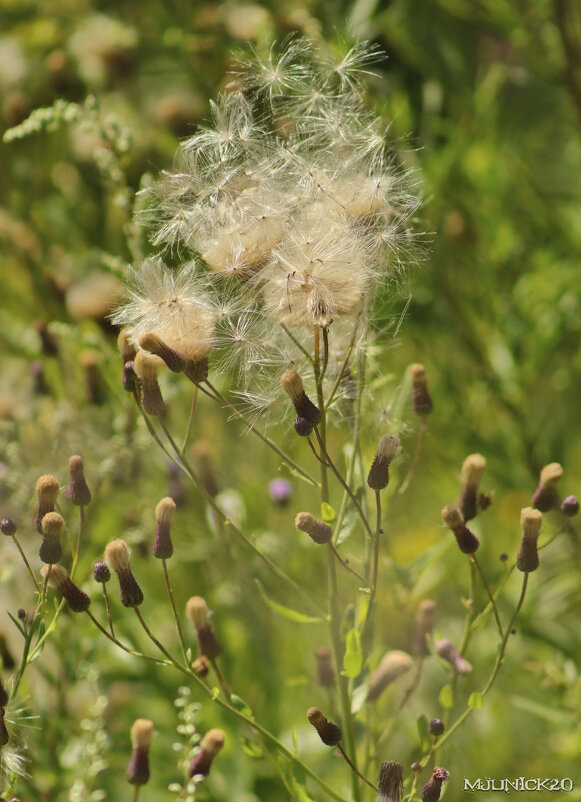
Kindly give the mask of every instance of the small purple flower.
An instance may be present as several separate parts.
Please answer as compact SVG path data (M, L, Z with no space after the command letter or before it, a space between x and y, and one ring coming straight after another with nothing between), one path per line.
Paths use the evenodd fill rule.
M282 507L286 506L289 502L293 488L288 480L281 478L273 479L269 484L269 494L271 499L275 505Z

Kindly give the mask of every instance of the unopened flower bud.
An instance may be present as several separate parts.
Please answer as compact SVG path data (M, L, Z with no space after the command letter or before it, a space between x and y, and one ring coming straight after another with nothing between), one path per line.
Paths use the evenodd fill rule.
M43 396L50 395L51 390L46 378L44 366L41 362L35 361L30 365L30 371L32 378L33 391L36 396Z
M43 539L39 551L40 560L46 564L51 564L58 563L62 557L61 535L64 528L64 520L60 514L56 512L49 512L42 518L41 525Z
M435 718L430 721L428 725L428 729L430 733L435 736L441 735L445 730L445 724L441 719Z
M141 388L143 408L148 415L161 415L164 411L165 407L158 381L158 368L163 362L158 358L142 350L137 353L134 362L134 369L141 383Z
M123 386L126 392L136 393L139 385L139 381L135 370L134 361L129 361L124 364L123 371L123 376L122 380Z
M441 512L442 518L447 527L452 531L456 538L459 547L462 552L466 554L470 554L475 553L479 546L479 540L476 535L467 528L464 522L461 512L456 506L450 505L446 505Z
M546 512L552 509L556 505L557 499L557 491L556 486L561 478L563 473L562 466L558 463L552 463L543 467L540 473L540 481L538 486L532 497L531 506L542 512Z
M332 664L332 651L327 647L319 647L315 652L316 662L317 660L316 673L316 679L319 685L326 687L332 687L335 683L335 673Z
M80 506L84 506L90 503L91 499L91 493L85 479L82 458L77 455L70 457L68 465L70 476L70 484L66 493L74 505Z
M59 484L57 479L52 475L43 475L37 480L36 484L37 506L35 516L35 525L37 532L42 533L41 520L49 512L53 512L59 491Z
M422 769L422 767L420 763L416 761L417 762L413 762L410 766L411 770L415 773L420 773Z
M47 324L45 321L36 321L34 324L34 328L38 334L41 342L41 350L44 356L56 356L59 352L59 345L55 336L49 332Z
M337 725L329 721L318 708L312 707L307 712L307 718L316 730L323 743L328 746L335 746L341 742L343 736L341 728Z
M0 530L3 535L11 537L15 535L17 530L17 525L11 518L7 517L0 521Z
M379 794L377 796L375 802L400 802L403 789L403 769L401 764L396 761L384 761L381 765L379 774L378 785Z
M96 350L88 349L79 354L79 363L83 371L85 393L88 403L95 406L101 406L106 401L106 385L100 368L101 358L100 354Z
M386 653L382 659L378 667L370 676L367 697L367 701L371 702L376 700L381 695L385 688L401 676L409 671L413 665L413 660L407 653L397 650L393 650Z
M433 407L433 403L427 387L427 382L425 369L423 365L419 364L413 364L409 370L412 381L412 409L419 415L424 416L432 412Z
M117 340L117 345L121 355L122 361L124 365L128 362L132 362L136 356L137 350L130 338L129 332L126 329L122 329L119 333Z
M189 769L189 776L192 777L199 775L207 777L210 771L213 760L223 747L225 740L225 732L220 729L214 728L207 731L200 742L200 751L195 755L190 764Z
M579 503L578 499L574 496L568 496L561 502L560 509L563 515L567 517L573 517L577 515L579 511Z
M368 474L367 483L370 488L377 491L383 489L388 485L389 479L389 467L392 461L399 452L401 447L400 440L397 435L384 435L380 441L375 457Z
M438 802L441 794L442 784L449 778L450 774L446 769L439 767L435 767L432 772L432 776L424 786L421 792L421 798L422 802Z
M517 569L523 572L531 572L537 569L539 565L539 561L537 543L542 523L542 513L537 509L528 507L521 510L521 515L522 537L520 549L517 558Z
M466 458L463 464L461 474L461 489L459 498L456 505L459 509L465 522L469 521L476 516L478 508L478 488L485 470L486 464L485 458L479 454L472 454Z
M332 536L332 530L326 523L317 521L309 512L299 512L295 517L295 527L299 530L306 533L315 543L320 544L330 543Z
M192 668L198 677L205 677L209 672L209 668L210 668L208 659L205 656L201 655L192 663Z
M156 335L152 331L142 335L139 339L139 344L142 349L162 359L170 371L177 373L183 372L186 366L186 358L167 345Z
M204 656L211 660L217 657L221 654L222 650L221 644L214 631L209 619L209 612L207 604L202 597L197 596L189 599L186 606L186 612L196 632L198 652L200 656Z
M450 663L456 672L461 675L469 675L472 671L472 665L461 656L452 642L447 639L439 640L435 645L435 651L441 658Z
M93 573L95 581L104 584L110 581L111 575L108 565L102 561L98 561L94 564Z
M157 504L155 512L156 520L156 525L155 536L153 546L153 555L159 559L167 559L173 555L173 545L171 539L171 526L176 508L175 502L169 497L165 497Z
M312 432L314 428L311 422L306 418L301 416L297 416L294 423L295 432L301 437L308 437Z
M283 373L280 380L283 388L291 400L294 406L298 417L306 419L310 423L312 427L316 426L321 420L321 412L318 408L308 397L305 392L303 382L299 374L293 370L288 370Z
M116 573L118 578L120 588L121 602L125 607L138 607L143 601L143 593L132 572L129 561L130 553L129 547L125 541L121 539L116 539L107 544L105 551L105 560Z
M0 656L3 668L9 671L15 668L16 663L10 649L4 632L0 630ZM1 707L1 700L0 705Z
M48 574L48 582L61 593L70 609L74 612L84 612L90 607L90 597L83 591L67 576L66 572L60 565L44 565L41 570L41 575L44 579Z
M138 718L133 724L130 730L130 734L132 749L132 755L126 770L126 776L129 783L133 785L140 786L145 785L149 780L150 776L149 757L149 753L154 727L153 723L150 719Z
M0 709L0 747L6 746L9 741L9 734L5 722L5 710L3 705Z
M432 600L425 600L420 603L416 616L416 633L413 648L414 653L421 656L426 656L430 653L427 639L427 635L432 631L435 619L437 607L436 602Z

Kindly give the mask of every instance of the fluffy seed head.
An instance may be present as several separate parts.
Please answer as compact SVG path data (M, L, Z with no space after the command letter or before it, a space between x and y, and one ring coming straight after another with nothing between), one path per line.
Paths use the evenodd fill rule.
M320 544L329 543L332 537L332 530L327 524L317 521L309 512L299 512L295 518L295 526L298 530L306 533L315 543Z
M195 630L199 630L208 624L209 620L209 610L206 602L201 596L196 596L189 599L186 605L186 612Z
M323 714L320 709L313 707L307 711L307 718L316 730L324 744L328 746L336 746L342 739L342 731L340 727L327 719Z
M114 571L118 574L130 570L130 549L127 543L121 539L115 539L107 544L105 551L105 560Z
M379 774L378 785L379 793L376 798L375 802L400 802L401 797L403 790L403 767L398 761L384 761L381 765Z
M150 746L153 734L154 726L153 721L143 718L137 718L134 722L130 729L130 735L132 747L134 749L142 747L148 748Z
M413 660L407 653L397 650L393 650L386 653L382 659L378 667L370 676L367 701L375 701L382 693L386 687L398 678L409 671L413 666Z

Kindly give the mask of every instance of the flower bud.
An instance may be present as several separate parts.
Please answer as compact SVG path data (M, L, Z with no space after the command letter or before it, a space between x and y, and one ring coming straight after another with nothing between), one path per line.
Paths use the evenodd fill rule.
M139 346L144 350L162 359L170 371L177 373L183 372L186 366L186 358L165 344L158 336L151 332L142 335L139 339Z
M440 799L442 783L446 781L449 778L450 774L446 769L439 767L435 767L432 772L432 776L424 786L421 792L421 798L422 802L436 802Z
M157 504L155 512L156 520L156 525L155 536L152 550L155 557L159 559L167 559L171 557L173 553L173 545L171 539L171 526L176 508L175 502L169 497L165 497Z
M383 489L388 485L389 479L389 466L400 450L400 438L396 435L384 435L379 443L376 454L368 475L367 483L370 488L377 491Z
M46 379L45 370L43 365L41 362L35 361L30 366L30 371L32 379L33 393L38 396L43 396L50 395L51 391L50 387Z
M576 516L579 511L579 503L578 499L574 496L568 496L561 502L560 509L563 515L567 517L572 517Z
M148 719L140 718L133 723L130 730L130 734L132 749L132 755L126 770L126 776L129 783L133 785L140 786L145 785L150 779L149 752L154 726L152 721Z
M486 467L486 460L481 454L472 454L466 458L463 464L461 474L461 489L459 498L456 504L460 511L465 522L469 521L476 516L478 507L478 488Z
M79 355L79 363L83 371L85 393L88 403L95 406L100 406L105 402L106 396L106 385L100 367L101 358L98 352L88 348Z
M205 677L209 672L209 661L205 656L201 655L192 663L192 668L198 677Z
M59 491L59 484L57 479L51 475L43 475L37 480L36 484L37 506L35 516L35 525L37 532L42 533L41 520L49 512L53 512L56 501Z
M437 606L435 601L431 600L425 600L420 603L416 616L416 633L413 646L414 653L421 656L427 656L430 652L426 636L432 631L435 619Z
M138 389L139 385L139 381L135 370L134 361L129 361L124 364L122 381L124 390L127 392L135 393Z
M91 499L91 493L85 479L82 458L76 454L70 458L68 464L71 481L66 493L74 505L80 506L84 506L90 503Z
M3 705L0 709L0 747L6 746L9 741L9 734L5 722L5 710Z
M105 560L116 573L118 578L120 588L121 602L125 607L138 607L143 601L143 593L134 576L131 570L129 561L130 553L129 547L125 541L121 539L116 539L107 544L105 551Z
M520 549L517 558L517 569L523 572L531 572L537 569L539 565L539 560L537 547L537 543L542 523L542 513L537 509L528 507L521 510L521 515L522 537Z
M532 497L531 506L542 512L546 512L552 509L556 505L557 499L557 491L556 486L562 476L563 472L562 466L558 463L552 463L543 467L540 473L540 483Z
M189 769L189 778L200 775L204 777L208 777L213 760L223 747L225 740L225 732L220 729L214 728L207 731L200 742L200 751L195 755L190 764Z
M61 535L64 527L64 521L61 515L55 512L48 512L42 519L41 524L43 539L39 552L40 560L46 564L51 564L58 563L62 557Z
M34 328L38 334L41 342L41 350L43 355L48 356L57 356L59 352L59 345L57 340L53 334L49 332L47 324L45 321L36 321L34 324Z
M460 511L456 506L451 505L447 505L441 510L442 519L455 536L459 547L462 552L466 554L472 554L479 548L479 538L466 527Z
M186 612L196 632L198 652L200 656L204 656L211 660L217 657L221 654L222 650L221 644L214 631L209 619L209 611L206 602L202 597L197 596L189 599L186 606Z
M435 736L441 735L445 730L445 724L441 719L435 718L430 721L428 725L428 729L430 733Z
M320 544L330 543L332 536L332 530L327 524L317 521L309 512L301 512L296 515L294 523L296 528L300 531L305 532L315 543Z
M327 647L319 647L315 652L316 662L317 660L316 673L316 679L319 685L326 687L332 687L335 683L335 673L332 664L332 651Z
M411 669L413 665L413 659L404 651L393 650L386 653L382 659L378 667L370 676L367 697L368 702L376 701L382 693L386 687Z
M419 364L413 364L409 370L412 381L412 409L419 415L424 416L432 412L433 406L432 400L428 390L425 369L423 365Z
M295 408L298 417L306 419L310 423L312 427L316 426L321 420L321 413L317 406L309 399L304 390L303 382L299 374L293 370L288 370L283 373L280 380L284 390L290 398Z
M122 361L124 365L128 362L132 362L136 356L137 350L131 339L127 329L122 329L119 333L117 340L117 345L121 355Z
M204 440L198 440L194 445L192 450L198 472L200 482L208 494L213 498L217 496L220 490L218 481L212 456L212 448L211 444Z
M137 354L134 361L134 369L141 383L141 391L143 408L146 413L150 415L161 415L164 411L165 407L157 377L159 364L163 364L161 359L141 350Z
M337 725L329 721L318 708L312 707L307 712L307 718L316 730L323 743L328 746L335 746L341 742L343 736L341 728Z
M295 432L302 437L308 437L312 432L314 428L310 421L303 417L297 416L294 423Z
M44 579L48 574L48 583L60 591L70 609L74 612L84 612L90 607L90 597L83 591L67 576L66 572L60 565L44 565L41 570L41 575Z
M435 651L441 658L450 663L456 672L461 675L469 675L472 671L472 665L461 656L451 641L447 639L439 640L435 645Z
M110 581L111 575L108 565L102 561L98 561L94 564L93 573L95 581L104 584Z
M11 537L15 535L17 530L17 525L11 518L7 517L0 521L0 531L3 535Z
M403 769L401 764L396 761L384 761L381 765L379 774L378 785L379 794L377 796L375 802L400 802L401 797L403 790Z

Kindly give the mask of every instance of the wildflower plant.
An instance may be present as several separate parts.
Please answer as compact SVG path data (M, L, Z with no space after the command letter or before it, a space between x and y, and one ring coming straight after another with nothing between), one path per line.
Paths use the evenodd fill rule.
M110 315L120 332L117 378L127 403L173 467L170 495L161 490L151 513L151 560L147 571L140 550L112 531L102 555L94 550L86 510L100 494L91 484L90 459L74 455L69 460L70 483L60 504L60 481L50 473L37 480L36 507L28 528L42 535L40 575L30 565L11 518L2 519L2 533L14 541L34 585L35 610L12 618L25 644L0 708L10 711L25 673L69 610L68 627L81 618L125 658L179 679L178 776L168 787L181 800L194 800L239 746L248 758L268 758L278 785L291 800L313 802L310 793L340 802L414 802L440 799L451 772L438 764L444 745L483 702L498 677L532 572L538 569L544 513L559 516L555 538L579 509L575 497L567 497L560 508L556 485L563 471L547 465L530 506L522 510L522 539L499 578L480 557L480 538L472 531L491 499L480 491L487 461L480 453L469 456L462 467L458 502L446 505L432 525L467 565L468 585L463 632L449 631L435 600L412 592L410 577L394 558L388 513L411 483L434 406L424 365L412 364L396 404L381 418L372 392L374 300L412 269L417 253L416 213L420 204L416 180L386 142L387 126L367 109L363 83L379 53L361 43L337 60L297 36L260 56L241 57L226 91L211 105L212 121L182 143L175 170L164 173L147 194L139 222L149 232L155 252L130 266L126 300ZM233 623L221 609L214 616L205 596L184 580L183 555L188 553L180 526L183 480L207 512L207 538L214 537L220 565L207 565L208 574L231 569L257 582L244 590L244 608L257 601L288 621L318 628L309 706L299 715L294 703L292 733L283 732L266 710L255 711L231 678L236 647ZM216 410L232 428L239 421L261 449L272 452L283 475L270 485L284 538L294 538L309 554L311 581L301 581L266 539L246 530L244 518L221 492L209 450L190 447L191 436ZM155 774L155 708L140 711L126 737L126 775L135 802ZM396 759L393 735L427 681L433 692L438 671L438 692L423 696L417 736L405 749L408 766ZM406 608L410 624L405 649L394 643L383 615L390 594L394 611ZM482 665L477 652L466 656L479 629L487 625L498 646L492 665ZM161 589L175 634L157 633L150 620ZM406 396L419 424L415 451L409 449L403 406ZM190 407L184 431L175 431L176 408L187 392ZM506 585L523 575L517 603L501 595ZM81 581L78 561L88 552L93 567ZM305 484L299 501L293 499L291 476ZM95 759L95 775L111 763ZM240 553L253 561L246 575ZM77 783L71 799L85 792Z

